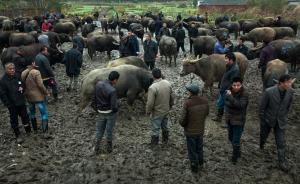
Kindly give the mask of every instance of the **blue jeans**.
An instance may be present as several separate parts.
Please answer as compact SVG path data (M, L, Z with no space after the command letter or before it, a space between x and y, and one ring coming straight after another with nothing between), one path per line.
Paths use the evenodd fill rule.
M187 143L188 155L190 161L193 162L203 162L203 137L201 136L186 136Z
M29 103L30 117L31 119L35 119L36 117L35 113L36 113L35 105L38 105L39 110L41 114L42 122L44 119L44 121L46 120L47 122L48 118L48 114L45 102L43 101L41 102L33 103Z
M96 138L97 140L101 140L106 130L106 137L107 141L112 141L113 135L113 129L115 125L117 114L115 113L110 113L104 114L106 113L100 113L99 116L99 118L96 124Z
M237 146L241 145L240 144L240 140L244 129L244 127L240 125L232 125L228 124L228 135L229 141L230 141L232 145Z
M223 109L225 105L225 101L224 100L226 92L226 91L222 93L220 92L219 94L216 105L217 105L218 109Z
M160 127L162 130L163 131L168 131L168 120L167 113L166 115L160 116L153 119L151 119L152 129L152 136L154 136L158 137L160 132Z

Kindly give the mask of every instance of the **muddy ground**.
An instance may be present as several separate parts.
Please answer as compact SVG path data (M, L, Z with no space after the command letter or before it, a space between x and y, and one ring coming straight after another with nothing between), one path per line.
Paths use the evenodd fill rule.
M41 133L25 136L25 142L21 145L17 145L10 127L7 109L0 104L0 183L37 183L41 184L54 183L74 184L101 183L213 183L243 183L291 184L300 183L300 136L299 118L297 115L300 111L300 89L296 89L295 99L289 115L289 125L286 132L287 152L287 157L292 167L290 173L285 173L279 170L277 164L277 153L273 133L269 138L264 151L258 149L259 134L258 105L262 92L262 86L259 74L256 70L257 60L250 61L250 66L247 71L245 79L245 85L248 89L250 94L250 102L248 107L247 120L242 138L242 157L236 166L230 163L231 147L227 139L227 130L222 128L220 124L211 120L215 112L215 102L217 95L217 87L215 86L213 95L209 96L210 102L210 114L207 119L204 140L204 156L205 162L204 167L198 175L190 172L185 139L182 128L178 124L178 115L186 94L184 87L190 80L189 76L181 78L179 74L181 64L179 59L177 67L169 67L162 62L157 61L157 66L162 69L163 73L172 84L176 95L176 104L170 114L169 122L170 128L170 143L166 145L160 145L157 150L151 150L148 145L150 141L150 124L149 117L145 116L145 111L143 103L136 101L133 120L127 120L128 112L125 101L121 99L121 106L114 132L114 147L112 155L104 152L98 156L93 156L93 147L95 136L95 123L97 118L93 110L89 107L85 110L77 125L74 121L79 100L79 91L66 92L66 78L63 65L56 65L55 71L57 76L61 94L63 98L57 103L52 102L47 104L50 119L49 126L52 138L44 139ZM80 78L93 69L105 66L109 58L102 53L91 62L85 50L84 59L84 67ZM201 81L196 76L193 81Z

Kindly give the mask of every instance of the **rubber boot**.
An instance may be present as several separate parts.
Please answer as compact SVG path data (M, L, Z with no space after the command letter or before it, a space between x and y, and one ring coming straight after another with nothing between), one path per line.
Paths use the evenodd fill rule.
M217 117L212 118L213 121L220 122L222 121L222 117L224 113L224 109L223 108L219 108L221 109L218 109L216 116Z
M17 128L12 130L14 131L14 133L16 137L16 141L18 145L19 144L23 143L24 140L21 138L19 129Z
M260 138L260 149L263 150L264 150L265 141L262 140L262 138Z
M233 145L232 160L231 160L234 165L237 163L239 152L239 146Z
M112 153L113 148L112 143L112 141L107 141L107 151L108 153Z
M95 155L98 155L100 152L100 146L101 140L96 140L94 151L95 151Z
M47 133L48 131L48 120L42 120L42 129L43 133Z
M150 144L151 148L153 148L157 146L159 141L159 137L157 136L152 136L151 139L151 143Z
M31 132L31 128L29 123L25 125L24 124L24 128L27 134L30 134Z
M287 172L288 172L290 168L288 162L285 157L285 149L278 149L278 153L279 167L282 171Z
M191 166L190 164L191 170L193 173L197 173L198 171L198 162L192 161L191 162Z
M237 152L237 157L240 158L241 158L241 146L237 146L238 151Z
M34 119L31 119L32 129L33 127L34 133L37 133L37 122L36 118L32 118Z
M162 131L162 143L167 144L169 139L169 132L167 131Z

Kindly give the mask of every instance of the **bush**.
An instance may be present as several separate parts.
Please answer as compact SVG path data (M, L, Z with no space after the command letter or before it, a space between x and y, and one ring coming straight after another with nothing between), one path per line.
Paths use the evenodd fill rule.
M177 6L179 8L187 8L187 7L186 3L182 3Z

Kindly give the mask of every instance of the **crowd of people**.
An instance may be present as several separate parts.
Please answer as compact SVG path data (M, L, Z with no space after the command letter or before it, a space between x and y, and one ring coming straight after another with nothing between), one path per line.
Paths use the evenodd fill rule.
M17 141L20 145L23 141L18 124L19 115L26 133L31 134L31 126L34 132L38 132L38 125L36 117L36 105L41 113L41 129L45 137L48 137L48 124L49 120L46 99L52 94L56 102L59 98L55 73L50 65L48 58L48 43L47 38L40 38L40 43L44 44L36 58L31 58L31 64L23 71L16 67L15 62L24 63L20 49L12 61L5 64L5 73L0 81L0 98L9 111L11 125ZM217 103L217 114L213 120L221 122L223 114L225 114L225 126L228 130L228 138L232 146L232 161L235 165L241 156L241 139L246 121L246 115L249 95L243 84L233 51L247 53L248 48L244 45L244 41L240 38L237 46L229 48L233 45L220 40L215 44L214 53L225 54L224 61L227 67L221 82ZM174 105L174 93L171 83L163 77L161 70L155 67L155 61L158 55L158 48L159 42L153 41L151 33L146 33L143 45L143 60L151 70L154 81L148 90L146 108L146 113L149 117L152 131L150 145L153 149L159 144L160 128L162 144L167 144L169 139L168 114ZM274 129L280 168L286 172L289 168L288 163L285 157L285 132L287 121L287 116L293 97L293 91L291 87L293 80L288 74L280 76L278 85L266 88L259 107L260 129L260 148L263 149L270 130ZM203 149L203 142L206 119L209 113L208 98L200 95L201 89L197 84L192 83L186 86L189 96L184 102L179 122L184 129L187 143L188 155L192 172L197 172L204 162ZM113 150L113 132L119 107L117 93L114 87L120 76L118 72L112 71L106 80L97 82L92 104L97 113L95 153L99 155L103 136L106 131L107 151L110 154ZM65 55L63 60L66 70L66 74L69 78L67 85L67 91L76 90L78 86L78 78L82 64L83 47L77 37L73 37L73 47ZM141 53L139 49L139 43L136 35L130 30L126 36L121 35L120 57L137 56ZM184 44L185 34L182 24L170 32L166 24L158 23L162 25L157 29L156 36L160 37L164 35L176 37L178 52L180 47L185 54ZM274 59L275 50L265 42L267 46L262 50L259 67L264 75L268 61ZM198 35L194 24L189 30L190 50L192 50L192 39ZM46 19L41 27L42 31L48 31L50 27ZM177 20L181 21L181 15L177 15ZM26 101L29 105L29 114L27 110Z

